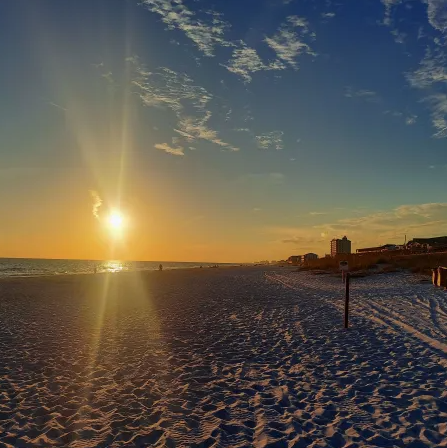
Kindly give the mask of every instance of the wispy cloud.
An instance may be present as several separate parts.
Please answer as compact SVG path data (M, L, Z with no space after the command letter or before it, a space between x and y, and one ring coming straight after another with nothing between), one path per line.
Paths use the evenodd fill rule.
M350 86L346 86L344 96L348 98L360 98L365 100L366 101L376 103L380 102L381 100L377 93L375 91L364 89L356 90L354 89Z
M273 172L268 175L269 179L272 183L281 184L285 181L286 176L282 173L277 172Z
M274 131L266 133L255 136L257 144L260 149L274 149L279 150L283 149L283 143L282 138L284 133L281 131Z
M327 13L323 13L322 12L321 17L325 19L330 19L335 17L337 15L333 12L328 12Z
M206 140L231 151L237 151L240 149L225 142L218 137L218 133L210 128L207 124L208 121L211 117L211 112L207 111L206 115L202 118L186 117L181 118L178 123L179 129L175 129L173 130L183 137L189 142L195 141L197 139Z
M429 104L431 109L432 123L436 131L434 135L435 138L447 138L447 94L443 93L437 93L439 94L432 95L425 99L424 101Z
M385 7L385 9L384 24L390 26L392 21L391 17L393 9L403 2L402 1L404 0L381 0Z
M92 209L92 213L95 218L98 219L99 219L99 209L101 206L103 201L102 200L99 195L97 191L93 190L91 190L90 193L91 196L93 201Z
M326 215L329 213L327 212L319 212L311 211L313 212L309 212L309 215L313 216L317 216Z
M252 79L252 74L259 71L271 70L285 68L277 64L264 64L260 57L255 49L248 47L242 40L239 47L233 50L233 53L231 58L225 66L229 71L243 78L245 82L249 83Z
M399 44L404 44L407 37L407 34L396 29L395 29L391 31L392 36L394 37L394 41Z
M304 40L305 39L311 40L314 39L315 35L309 32L308 22L304 19L297 16L289 16L286 23L282 25L274 36L265 38L265 42L275 51L279 60L297 70L298 67L296 59L300 54L307 54L315 56L316 54Z
M447 227L447 203L426 203L415 205L403 205L389 211L377 212L359 217L342 219L330 224L315 226L315 228L322 229L329 233L335 233L353 231L363 231L370 232L386 230L395 227L400 227L404 229L410 225L414 228L429 221L444 219Z
M420 0L427 5L427 17L430 24L433 28L444 33L447 29L447 0ZM385 13L384 24L389 25L392 23L391 16L393 11L396 7L405 2L402 0L381 0L385 7Z
M229 71L241 77L247 83L251 82L253 73L264 71L278 71L286 69L288 65L296 70L298 68L297 57L303 54L316 55L307 42L314 40L315 35L309 31L308 24L306 20L297 16L289 16L286 22L278 29L277 33L270 37L266 36L264 41L276 54L277 58L274 61L264 62L259 55L256 49L249 47L244 41L240 41L234 44L234 49L231 57L227 64L223 64Z
M403 113L399 111L398 111L387 110L382 113L385 115L390 115L394 117L402 117L403 115Z
M291 244L297 246L298 246L303 249L305 248L310 249L315 247L315 245L320 244L325 241L324 240L321 236L320 238L316 237L294 236L295 237L288 238L281 240L282 243L287 244Z
M48 104L65 112L66 112L69 110L55 103L50 101L49 103L48 101Z
M172 147L165 143L161 144L166 152L179 155L182 148L181 142L190 143L199 140L205 140L231 151L238 151L236 147L222 140L216 131L211 128L209 124L212 114L209 109L210 103L214 98L207 90L200 86L196 85L188 75L176 72L167 68L162 68L154 72L149 72L142 66L137 58L130 58L129 62L134 65L135 77L133 83L138 89L137 93L144 105L151 107L158 107L173 111L177 119L177 125L174 130L180 139L180 144Z
M427 12L429 21L432 26L436 29L442 32L447 32L447 0L426 0L428 3Z
M196 110L202 113L206 110L207 104L211 101L212 97L204 88L196 85L188 75L176 72L168 68L161 67L157 72L149 72L139 63L138 59L133 58L129 60L134 64L137 75L133 82L139 89L139 95L144 104L148 106L155 106L168 108L177 113L187 110Z
M406 116L405 123L408 125L412 125L416 123L418 116L416 115L411 115L407 117Z
M420 67L415 71L407 74L407 78L411 86L422 89L431 87L436 84L440 83L442 84L447 83L447 59L445 54L440 50L434 51L430 49L427 49L424 57L420 64Z
M275 185L280 185L284 183L287 177L282 173L278 172L272 172L270 173L249 173L244 175L239 178L237 182L251 182L255 181L266 184Z
M427 49L426 53L417 70L411 73L407 73L407 78L411 86L427 92L427 97L422 101L430 107L431 112L432 124L435 130L434 138L447 138L447 59L446 55L441 49L433 50ZM437 94L432 92L437 90Z
M387 115L398 118L404 118L406 126L407 125L412 125L416 123L418 118L418 116L414 114L409 114L407 115L399 111L387 110L382 113L385 115Z
M279 226L266 228L267 232L276 235L281 242L294 245L302 250L305 248L315 252L329 250L329 239L347 234L354 243L368 245L382 244L390 242L403 242L404 234L409 238L447 234L447 203L426 203L413 205L403 205L391 210L368 213L361 216L342 219L326 224L310 227L293 227Z
M167 153L178 156L184 156L184 148L179 146L177 147L173 147L166 143L161 143L163 144L157 144L156 143L155 148L162 150Z
M223 46L227 47L232 45L224 36L230 25L222 19L220 14L214 11L197 12L190 9L183 0L142 0L141 4L154 13L158 14L170 30L178 29L184 32L187 37L207 56L214 56L215 47Z

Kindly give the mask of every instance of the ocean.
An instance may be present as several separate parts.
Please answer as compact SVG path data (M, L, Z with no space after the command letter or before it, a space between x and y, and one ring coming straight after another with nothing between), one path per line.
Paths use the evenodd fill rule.
M144 261L112 261L82 260L30 259L8 258L0 258L0 278L5 277L51 276L52 275L75 274L84 274L98 272L146 271L157 270L161 263L164 269L182 269L203 266L204 268L216 265L216 263L202 262L178 262ZM235 265L228 263L219 263L219 265L226 266Z

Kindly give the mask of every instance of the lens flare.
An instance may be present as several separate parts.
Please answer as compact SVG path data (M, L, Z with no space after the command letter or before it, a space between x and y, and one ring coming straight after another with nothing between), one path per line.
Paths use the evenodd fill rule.
M123 227L124 219L122 214L118 211L113 211L109 216L108 220L109 226L110 226L112 230L121 230Z

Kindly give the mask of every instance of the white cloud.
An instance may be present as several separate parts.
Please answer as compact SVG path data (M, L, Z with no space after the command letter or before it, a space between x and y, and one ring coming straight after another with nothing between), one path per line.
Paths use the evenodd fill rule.
M333 12L330 12L326 13L322 13L321 16L322 18L329 19L333 18L337 15Z
M266 133L256 136L255 136L257 144L260 149L274 149L279 150L283 149L283 143L282 138L284 133L281 131L274 131Z
M207 56L214 56L214 51L215 47L222 46L227 47L233 45L225 39L224 35L229 27L228 23L222 20L220 14L212 11L206 11L202 13L193 11L186 6L182 0L142 0L141 4L151 11L161 16L162 21L167 25L168 29L178 29L184 32L187 37L192 40L197 47ZM201 19L197 16L201 13Z
M149 72L140 64L137 58L132 58L128 61L133 64L136 75L133 83L138 89L138 94L144 105L151 107L159 107L171 110L177 118L177 125L174 131L180 136L175 143L176 147L169 148L179 154L182 149L181 140L191 143L199 139L208 141L231 151L238 151L236 147L220 139L218 133L210 127L209 122L212 116L209 106L214 97L202 87L195 84L188 75L175 72L167 68L162 68L155 72ZM159 148L169 151L168 147Z
M267 65L262 61L255 49L249 47L243 42L241 42L239 47L233 50L233 54L227 65L224 66L231 72L242 77L246 83L251 82L252 78L251 74L259 71L266 70L280 69L280 66Z
M310 40L314 39L314 34L309 33L308 25L306 20L297 16L289 16L286 23L282 25L274 36L270 37L265 37L264 42L277 54L277 59L265 63L254 48L249 47L245 42L241 41L234 45L234 49L231 58L225 66L231 72L243 78L244 82L249 83L252 79L252 74L261 71L278 71L286 69L287 65L298 69L296 59L299 55L304 54L316 55L304 40L306 38Z
M402 2L402 0L382 0L383 5L384 3L385 9L385 15L384 22L387 26L391 24L391 15L392 9Z
M130 62L134 63L137 76L133 82L139 89L139 95L144 104L148 106L163 107L171 109L177 113L189 108L189 110L196 110L203 113L206 109L207 104L214 98L202 87L195 85L193 81L188 75L175 72L167 68L162 68L156 72L148 72L140 65L137 59L132 59Z
M425 0L428 1L428 8L427 12L429 21L432 26L436 29L444 33L447 31L447 0Z
M412 73L407 73L407 78L411 86L422 89L430 87L438 83L447 84L447 64L446 66L447 59L445 54L438 50L434 53L429 49L427 49L426 53L420 64L420 68Z
M238 151L239 149L223 141L218 137L218 133L207 126L207 122L211 117L211 112L208 111L204 118L184 117L180 119L178 124L179 128L173 130L190 142L194 141L198 139L206 140L231 151Z
M326 215L329 213L325 212L318 212L312 211L314 212L309 212L309 215L314 216Z
M99 219L99 215L98 213L101 206L103 202L101 198L98 193L94 190L91 190L90 193L91 196L93 201L92 209L92 213L95 218L98 219Z
M398 111L387 110L382 113L385 115L389 115L393 117L402 118L404 118L406 126L407 125L412 125L416 123L418 116L414 114L409 114L404 117L404 113L399 111Z
M184 148L182 147L172 147L168 144L167 143L163 143L161 144L157 144L156 143L155 148L165 151L167 153L178 156L184 156Z
M279 60L296 69L298 68L296 60L297 57L302 54L317 55L304 40L305 36L310 36L309 31L308 24L306 20L297 16L289 16L286 23L280 27L277 33L272 37L266 37L265 41L276 53ZM298 32L294 30L298 28Z
M432 95L425 99L425 102L429 103L431 108L432 123L436 131L433 137L440 138L447 138L447 94L443 93Z
M419 89L426 90L430 94L422 101L428 104L431 111L432 124L435 129L434 138L447 138L447 59L446 55L442 50L438 49L434 51L427 49L424 59L421 61L419 69L412 73L407 73L407 78L411 86ZM439 93L432 94L436 89Z

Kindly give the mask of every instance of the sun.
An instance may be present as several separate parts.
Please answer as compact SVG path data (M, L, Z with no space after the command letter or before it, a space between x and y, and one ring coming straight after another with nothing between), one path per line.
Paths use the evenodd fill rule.
M122 230L124 222L124 218L121 212L117 211L112 211L109 216L108 219L108 224L113 231L118 232Z

